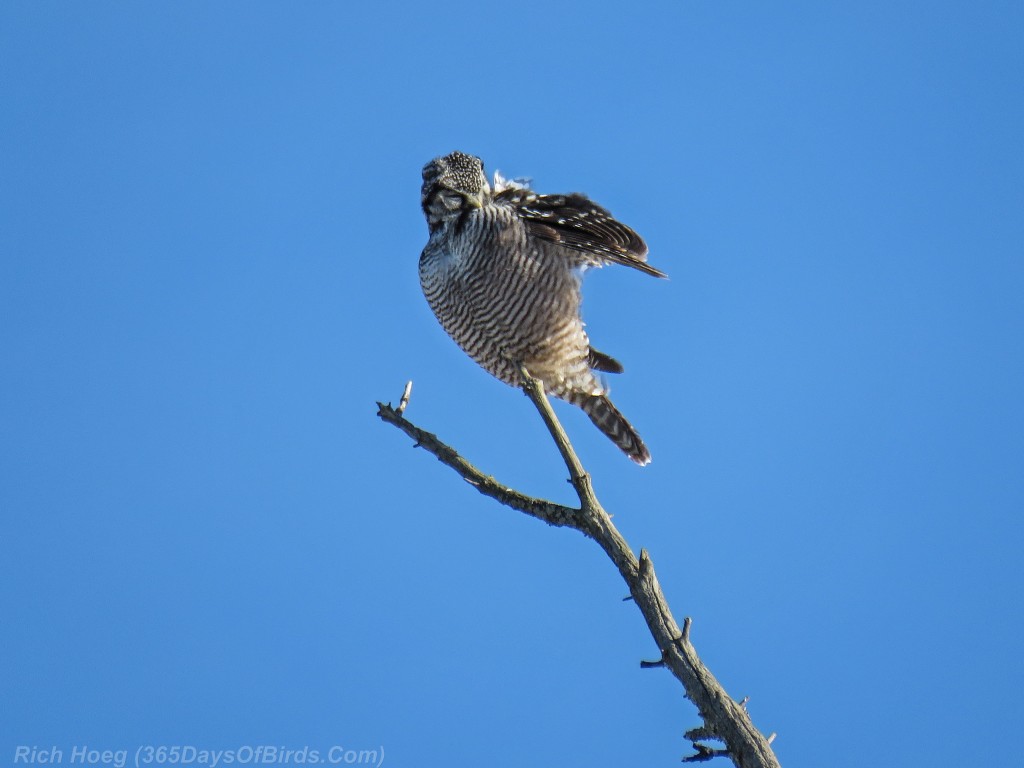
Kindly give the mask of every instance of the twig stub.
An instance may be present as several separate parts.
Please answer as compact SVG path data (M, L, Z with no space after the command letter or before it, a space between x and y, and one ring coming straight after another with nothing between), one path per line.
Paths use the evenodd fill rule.
M405 410L409 403L413 383L410 379L406 384L398 406L396 411L399 416L403 415Z

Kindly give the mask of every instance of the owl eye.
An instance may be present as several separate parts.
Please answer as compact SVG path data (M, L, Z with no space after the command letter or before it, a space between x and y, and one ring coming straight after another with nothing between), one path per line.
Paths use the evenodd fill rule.
M439 196L442 203L447 210L454 211L461 209L463 206L463 196L457 193L450 191L442 191Z

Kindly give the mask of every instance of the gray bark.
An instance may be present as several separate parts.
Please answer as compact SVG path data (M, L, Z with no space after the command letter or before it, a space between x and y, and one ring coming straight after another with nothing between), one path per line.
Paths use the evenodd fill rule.
M738 703L729 696L700 659L690 639L690 618L685 619L682 630L674 620L647 552L643 549L637 558L597 499L589 476L584 470L564 430L555 415L539 381L523 369L523 390L538 409L564 460L580 503L580 508L569 507L526 495L503 485L480 471L449 446L404 418L404 411L409 401L411 383L407 385L398 409L378 402L378 417L406 433L414 442L451 468L480 492L505 505L555 526L574 528L598 543L616 566L662 655L657 662L640 662L643 667L666 667L681 682L686 697L695 704L704 724L686 733L696 752L683 762L701 762L717 756L728 756L738 768L778 768L779 764L770 746L774 736L765 737L751 722L743 701ZM725 748L717 748L704 744L706 740L721 741Z

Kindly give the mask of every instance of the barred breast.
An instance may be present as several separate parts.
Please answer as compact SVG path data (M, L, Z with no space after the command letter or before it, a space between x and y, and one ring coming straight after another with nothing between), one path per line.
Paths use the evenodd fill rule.
M500 380L517 387L520 381L517 363L522 362L533 375L541 379L550 393L564 398L571 392L599 395L606 391L588 365L589 342L580 317L580 278L542 244L529 242L523 225L512 212L498 205L472 211L453 225L466 228L465 237L434 238L422 254L419 267L421 286L428 302L444 329L472 359Z

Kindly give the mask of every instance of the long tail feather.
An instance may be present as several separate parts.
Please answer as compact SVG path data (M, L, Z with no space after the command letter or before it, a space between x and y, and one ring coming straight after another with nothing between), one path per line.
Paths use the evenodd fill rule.
M651 461L651 455L638 433L606 396L586 396L572 399L573 404L579 405L597 427L625 452L630 459L641 466L646 465Z

